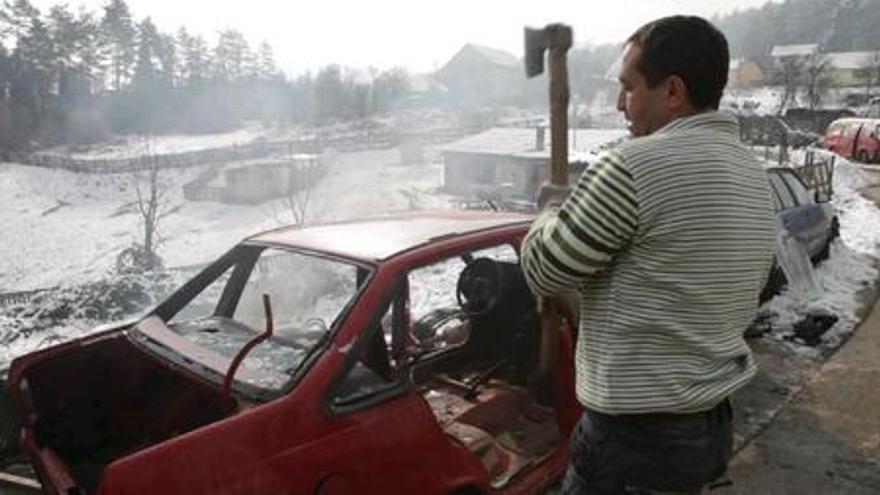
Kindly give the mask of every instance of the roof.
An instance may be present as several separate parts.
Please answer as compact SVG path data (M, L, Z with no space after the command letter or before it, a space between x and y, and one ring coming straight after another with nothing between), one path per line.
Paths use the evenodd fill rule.
M467 44L462 49L462 51L470 49L474 51L489 61L498 65L509 66L519 68L520 64L518 59L513 55L505 51L476 44Z
M429 93L434 91L443 93L448 92L448 88L430 75L424 74L415 74L409 77L409 91L413 93Z
M818 52L819 44L796 44L794 45L776 45L772 48L771 55L772 57L801 56L808 56Z
M439 69L434 73L442 78L451 70L464 70L469 73L474 70L483 70L488 66L500 67L513 73L522 71L521 64L515 56L507 52L492 48L474 44L466 44L456 52L454 56Z
M543 150L538 150L536 146L537 132L536 128L504 128L500 127L490 129L486 131L440 147L440 151L447 152L504 155L526 158L549 158L551 146L551 132L549 128L545 128L544 133L545 144ZM569 133L569 155L571 161L577 161L587 155L597 152L602 147L618 140L627 135L627 131L623 129L572 129Z
M414 213L335 223L285 227L252 236L247 241L262 243L276 244L335 254L349 258L370 261L384 260L403 252L441 238L467 234L488 229L517 225L528 226L533 218L529 215L509 213L466 211L436 211Z
M867 68L873 66L880 66L880 51L854 51L852 52L837 52L827 53L825 57L829 65L837 69L858 69Z

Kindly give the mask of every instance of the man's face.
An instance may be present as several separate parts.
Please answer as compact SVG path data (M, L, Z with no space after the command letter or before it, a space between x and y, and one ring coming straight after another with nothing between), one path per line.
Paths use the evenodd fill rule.
M642 50L638 44L628 43L624 49L619 80L621 86L617 104L617 109L623 113L628 122L628 130L636 137L649 135L671 121L673 117L668 106L666 84L663 82L650 89L647 81L638 68L638 63L641 58Z

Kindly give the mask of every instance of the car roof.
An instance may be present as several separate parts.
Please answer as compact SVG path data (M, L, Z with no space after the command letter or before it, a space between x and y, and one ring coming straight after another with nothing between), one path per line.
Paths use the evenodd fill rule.
M398 214L390 216L332 223L283 227L249 237L246 242L280 245L327 253L365 261L380 261L436 240L469 234L485 230L519 225L527 227L534 217L525 214L478 211L455 211L449 210Z

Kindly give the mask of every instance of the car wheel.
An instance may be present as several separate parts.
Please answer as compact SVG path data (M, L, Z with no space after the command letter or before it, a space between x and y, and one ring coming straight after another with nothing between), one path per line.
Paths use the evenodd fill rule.
M867 151L866 150L862 150L858 152L858 161L864 163L868 163L869 161L869 156Z
M812 260L815 263L828 259L830 252L830 246L835 238L839 237L839 222L836 216L832 219L827 238L823 247Z
M787 285L787 278L779 265L775 261L770 273L767 283L764 286L759 296L759 304L763 304L774 296L780 293L783 288Z
M880 164L880 150L877 150L874 155L873 159L873 163L877 163Z

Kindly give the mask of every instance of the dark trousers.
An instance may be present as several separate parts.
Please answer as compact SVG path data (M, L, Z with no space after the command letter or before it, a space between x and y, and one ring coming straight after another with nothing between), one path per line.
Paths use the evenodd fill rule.
M586 410L573 432L570 445L570 463L562 485L562 495L670 492L675 493L699 493L703 486L724 475L732 453L732 411L729 400L725 400L709 411L690 414L657 414L609 415Z

